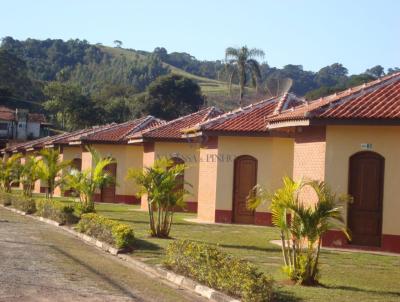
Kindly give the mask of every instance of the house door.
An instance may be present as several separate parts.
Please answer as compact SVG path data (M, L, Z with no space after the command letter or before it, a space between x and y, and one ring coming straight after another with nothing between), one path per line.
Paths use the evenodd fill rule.
M378 154L373 152L361 152L354 155L350 158L349 179L349 194L354 198L353 202L349 204L348 221L348 226L351 232L352 239L351 243L356 245L375 246L380 246L381 242L382 226L383 182L384 184L384 158Z
M114 203L115 201L115 193L116 189L115 180L114 183L102 187L101 194L101 202ZM112 163L105 167L104 171L108 173L116 180L116 175L117 165L116 163Z
M247 198L251 190L257 183L257 160L250 156L245 155L239 157L235 159L234 166L234 177L233 200L233 222L237 223L250 224L254 224L254 211L247 209Z

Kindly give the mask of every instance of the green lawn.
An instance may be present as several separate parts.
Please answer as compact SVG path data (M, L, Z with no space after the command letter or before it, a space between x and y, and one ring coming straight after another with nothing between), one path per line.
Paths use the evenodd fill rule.
M322 287L282 286L282 291L290 296L292 300L309 301L400 301L400 257L394 256L385 256L362 253L323 251L321 258L321 279ZM222 248L235 255L246 259L257 264L261 270L272 275L278 282L286 279L281 270L281 257L280 248L270 243L270 240L279 238L277 230L270 227L227 225L197 224L185 221L184 218L195 218L193 214L180 213L175 215L175 221L171 233L172 238L185 238L218 245ZM137 248L132 255L150 263L159 263L163 256L164 248L171 240L149 238L148 231L147 214L138 210L138 206L106 204L97 204L96 208L99 214L134 226L138 241Z
M170 236L175 239L185 238L218 245L228 252L257 264L261 270L273 276L278 281L283 297L281 301L400 301L400 256L386 256L363 253L357 253L333 251L323 251L321 257L321 287L308 287L284 285L286 278L281 269L282 262L280 248L270 243L270 240L279 238L277 230L271 227L232 225L201 224L186 222L184 218L196 218L195 214L177 213L175 217L175 221ZM97 203L96 210L100 214L120 222L133 225L137 239L137 248L131 255L151 264L160 263L164 253L164 249L171 240L165 239L157 239L149 237L147 213L140 211L138 206L115 204L105 204Z

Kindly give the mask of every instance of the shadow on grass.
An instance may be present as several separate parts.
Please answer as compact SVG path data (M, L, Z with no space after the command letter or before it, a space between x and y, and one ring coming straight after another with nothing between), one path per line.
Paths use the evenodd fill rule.
M143 224L148 225L149 223L149 221L138 220L130 219L117 218L115 217L109 216L106 218L109 218L116 221L128 223L139 224ZM176 225L182 225L186 226L190 225L192 226L194 225L190 223L180 222L173 222L173 226Z
M339 286L330 286L321 284L320 288L321 287L327 289L333 289L349 291L357 292L361 292L365 293L381 295L386 296L391 296L400 297L400 291L388 291L372 290L366 289L350 286L343 285Z
M134 245L136 250L141 250L158 251L163 249L159 246L155 244L145 240L136 238L135 241L135 245Z
M275 302L299 302L304 300L296 296L292 293L287 292L278 290L275 294L274 301Z
M280 250L280 248L275 248L273 247L269 248L253 246L243 245L219 244L220 247L228 248L232 248L245 250L249 250L265 252L279 252Z

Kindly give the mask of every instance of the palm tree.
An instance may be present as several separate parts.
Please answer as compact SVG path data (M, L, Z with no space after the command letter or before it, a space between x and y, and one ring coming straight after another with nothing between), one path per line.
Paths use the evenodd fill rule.
M249 208L254 209L262 203L269 201L271 202L272 223L280 229L281 243L284 265L284 270L289 276L293 280L305 285L313 285L318 283L318 270L320 250L323 235L328 231L334 229L341 229L349 239L349 235L345 227L340 204L348 198L338 198L328 187L324 182L312 181L302 181L296 182L287 176L283 180L284 185L271 194L261 187L257 185L248 200L248 204ZM300 200L299 194L306 187L311 188L316 194L318 201L314 204L309 201Z
M265 54L263 50L257 49L255 48L249 49L245 46L240 48L236 48L230 47L225 50L225 60L227 61L229 69L229 86L231 92L232 83L235 75L239 80L239 86L240 90L239 95L239 103L240 107L242 106L244 91L248 79L248 75L250 75L253 84L258 91L258 83L261 76L260 67L258 62L255 58L263 58Z
M129 170L127 178L135 181L140 187L139 196L147 195L150 229L152 237L168 238L171 228L173 220L173 215L176 208L185 206L184 197L189 193L184 188L184 184L189 185L188 183L184 183L182 176L186 168L186 164L174 164L174 162L165 158L161 158L156 160L153 166L138 170Z
M38 168L38 172L39 178L46 182L47 186L46 191L46 198L53 198L55 188L61 185L64 181L64 176L62 172L68 167L70 166L71 162L69 161L60 161L60 151L56 149L44 149L39 152L41 159L37 162Z
M21 170L21 165L20 160L22 156L21 154L15 154L2 161L0 172L0 179L1 189L6 192L9 193L11 192L11 188L13 183L18 182Z
M110 158L102 158L99 152L92 148L88 147L93 159L94 167L90 169L81 172L73 168L66 178L66 184L67 188L75 190L79 194L79 198L81 203L81 213L89 213L95 211L94 196L96 190L102 187L110 184L115 181L111 175L104 170L109 165L116 162Z
M39 170L38 159L34 156L27 156L21 170L20 180L23 186L23 194L28 197L32 197L32 191L34 184L39 178Z

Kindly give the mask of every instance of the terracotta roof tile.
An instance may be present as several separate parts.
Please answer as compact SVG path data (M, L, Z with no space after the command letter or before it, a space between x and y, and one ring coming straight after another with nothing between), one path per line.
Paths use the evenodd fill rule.
M288 93L280 97L270 98L224 114L204 122L198 124L191 128L185 129L185 132L210 131L243 132L262 132L266 131L267 120L269 116L279 111L284 108L285 109L291 106L294 106L304 102L304 100L297 97L293 94Z
M0 120L10 121L14 121L15 119L15 111L9 108L4 106L0 106Z
M44 115L45 114L37 113L29 113L28 116L28 122L42 123L46 123L46 119Z
M129 139L147 138L158 139L156 138L165 139L182 139L182 130L193 126L197 124L222 114L222 111L214 107L209 107L193 113L173 120L156 127L141 132L130 136Z
M165 123L165 122L152 116L147 116L137 119L133 120L123 123L114 125L110 127L102 129L101 131L97 131L92 133L88 133L81 136L79 140L85 141L108 142L126 142L130 136L134 135L134 134L150 128L156 127Z
M400 72L350 89L310 102L305 105L299 106L291 110L287 110L269 118L270 124L294 120L319 119L400 119Z

